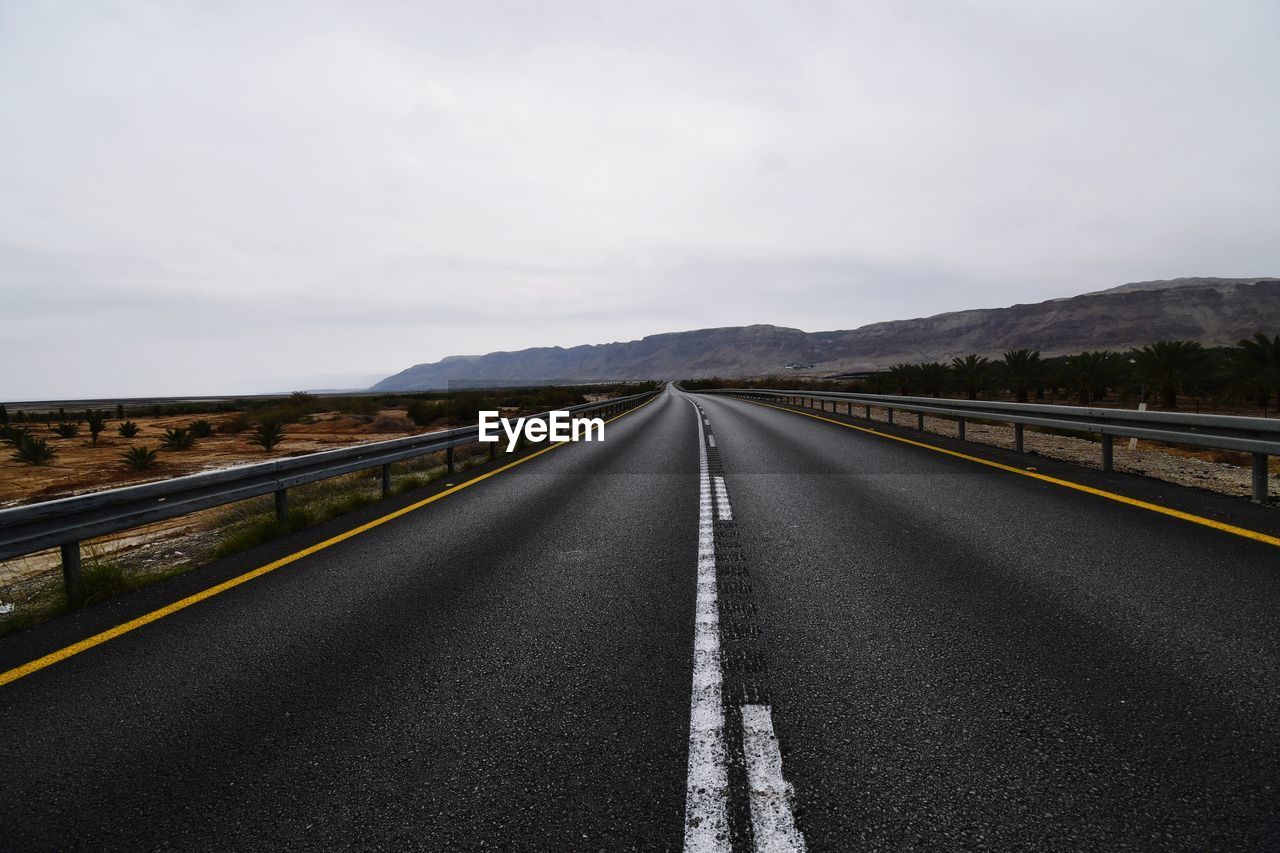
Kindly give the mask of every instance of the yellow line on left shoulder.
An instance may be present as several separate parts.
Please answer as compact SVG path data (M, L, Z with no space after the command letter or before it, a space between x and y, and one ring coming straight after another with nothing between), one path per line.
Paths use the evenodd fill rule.
M558 442L409 505L384 515L318 543L237 576L60 649L0 674L0 687L180 611L393 520L401 517L540 456L567 443ZM655 396L641 405L608 419L606 424L638 410L658 398Z

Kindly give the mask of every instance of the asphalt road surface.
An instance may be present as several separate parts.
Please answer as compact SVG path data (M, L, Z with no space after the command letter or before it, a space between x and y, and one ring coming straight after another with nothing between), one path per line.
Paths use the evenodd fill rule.
M1280 548L769 406L670 391L607 426L604 443L563 445L408 514L0 687L0 849L1039 850L1253 850L1280 849ZM328 529L291 538L0 642L1 671L327 536ZM1163 485L1160 499L1220 517L1236 504ZM1240 508L1246 526L1275 532L1274 511ZM1135 479L1114 474L1104 487L1144 489Z

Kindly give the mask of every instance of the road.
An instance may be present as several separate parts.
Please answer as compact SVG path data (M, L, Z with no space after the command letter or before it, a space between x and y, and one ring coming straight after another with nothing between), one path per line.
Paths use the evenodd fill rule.
M1253 850L1280 847L1280 552L1273 546L791 412L672 390L607 426L604 443L565 445L228 591L1 686L0 849L328 849L749 850ZM311 541L295 538L0 642L3 670ZM1188 504L1218 500L1163 486L1164 499ZM1114 488L1142 487L1114 474Z

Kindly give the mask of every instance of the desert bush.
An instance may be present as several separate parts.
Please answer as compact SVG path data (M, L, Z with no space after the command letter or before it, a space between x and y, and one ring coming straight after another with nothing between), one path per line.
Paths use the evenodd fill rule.
M139 431L138 425L132 421L126 421L117 427L117 431L122 437L129 438L136 436Z
M212 423L204 418L190 422L188 429L196 438L207 438L212 436L214 432L214 428Z
M444 408L440 401L414 400L408 404L407 411L408 417L419 427L426 427L444 416Z
M348 398L340 398L334 402L336 410L346 414L376 415L380 407L380 401L374 398L366 397L352 397Z
M217 432L224 434L237 434L244 431L252 426L252 419L247 412L238 412L223 421L216 428Z
M11 458L19 462L32 465L43 465L53 460L58 452L42 437L26 436L17 446L17 450L13 453Z
M80 427L78 423L67 421L61 421L54 426L54 430L61 438L73 438L78 436Z
M373 429L378 432L411 432L414 428L414 424L406 415L398 414L380 414L373 420Z
M10 425L0 430L0 438L15 447L19 447L27 438L32 436L34 428L27 426Z
M303 417L307 413L302 406L293 404L282 404L267 408L257 413L256 420L260 423L269 422L279 424L291 424L300 422Z
M102 411L91 411L86 413L86 417L91 437L92 444L96 447L98 442L98 436L102 433L106 426L107 422L106 413Z
M285 431L282 424L272 421L263 421L257 425L249 439L250 443L259 446L269 452L285 438Z
M141 472L152 466L157 460L157 451L145 446L135 446L120 454L121 460L125 466Z
M180 427L166 429L160 445L165 449L172 451L180 451L192 449L196 443L196 436L186 428Z

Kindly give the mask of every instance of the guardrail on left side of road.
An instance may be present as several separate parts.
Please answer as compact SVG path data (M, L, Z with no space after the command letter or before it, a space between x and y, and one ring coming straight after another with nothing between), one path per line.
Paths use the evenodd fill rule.
M121 532L140 526L263 495L274 494L277 517L284 519L288 512L288 488L369 469L380 468L383 497L391 493L391 464L442 451L446 454L447 472L454 473L454 452L456 447L478 443L479 424L465 427L184 476L0 510L0 560L59 547L68 602L77 607L82 602L80 542L91 538ZM652 398L658 391L563 408L574 416L620 414ZM526 417L545 420L552 413L544 412ZM494 456L496 444L490 443L490 454Z

